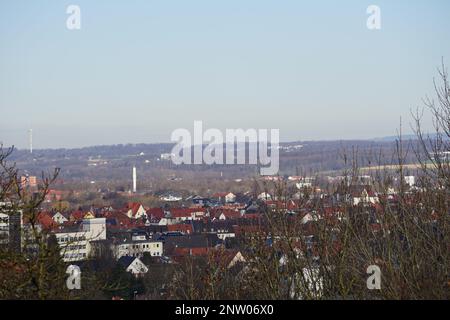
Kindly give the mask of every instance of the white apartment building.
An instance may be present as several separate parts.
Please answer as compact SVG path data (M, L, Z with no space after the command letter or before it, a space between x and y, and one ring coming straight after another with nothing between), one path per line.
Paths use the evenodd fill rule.
M61 250L61 254L65 262L79 261L87 259L91 254L92 247L90 241L106 240L106 218L94 218L92 219L85 219L82 221L81 228L77 225L75 229L69 230L64 230L55 232L55 235Z
M161 257L163 254L163 241L146 240L148 239L142 240L133 239L133 240L113 244L113 248L112 248L114 255L116 259L120 259L121 257L126 256L142 258L146 252L155 257Z
M6 214L0 212L0 244L6 244L8 243L9 235L9 216Z
M0 245L12 247L20 251L23 245L22 240L23 226L22 211L8 212L11 205L7 203L0 202Z

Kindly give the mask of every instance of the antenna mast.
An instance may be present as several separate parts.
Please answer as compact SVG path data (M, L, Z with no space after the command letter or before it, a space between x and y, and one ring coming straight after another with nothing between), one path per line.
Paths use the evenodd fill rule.
M32 154L33 150L33 140L32 133L32 129L29 129L29 144L30 154Z

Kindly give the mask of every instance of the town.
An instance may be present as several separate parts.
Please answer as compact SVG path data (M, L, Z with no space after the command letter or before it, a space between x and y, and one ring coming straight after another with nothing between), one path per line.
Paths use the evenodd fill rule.
M323 231L327 234L335 255L340 254L342 249L341 228L350 226L364 229L377 239L378 245L382 245L386 234L395 230L388 224L389 216L398 213L399 205L405 201L415 201L425 190L414 176L392 177L389 186L383 190L372 175L343 176L263 176L254 178L252 188L244 192L236 192L232 189L204 194L191 194L184 196L164 193L159 196L159 206L148 206L133 200L140 195L137 189L137 171L134 166L130 173L131 189L122 193L122 203L116 201L108 205L95 205L96 200L72 210L67 198L75 193L82 199L82 190L65 191L48 188L34 220L30 221L20 210L12 214L0 213L0 237L2 245L20 252L35 249L30 223L41 233L53 238L63 262L67 265L78 265L83 276L86 268L92 268L91 262L104 260L132 276L128 281L140 283L145 278L158 277L159 281L151 285L151 291L143 285L131 285L123 290L112 290L109 298L130 299L161 299L179 296L169 290L176 276L177 268L185 268L188 261L201 266L201 261L207 261L208 266L239 277L246 277L257 256L254 251L261 244L260 250L275 249L279 266L285 265L293 253L297 259L301 256L308 262L301 269L305 277L307 293L289 289L288 298L300 298L309 295L320 298L324 293L322 276L318 276L321 260L330 259L328 251L323 257ZM39 193L45 184L35 176L20 176L20 187L24 193ZM425 225L434 226L439 218L438 211L422 218ZM373 262L382 263L383 253L376 250L370 254ZM110 192L99 190L103 197L108 194L110 199L114 199ZM287 236L282 247L274 245ZM361 265L361 273L365 273L368 263ZM3 211L8 211L8 203L2 203ZM103 272L99 264L92 271ZM292 246L289 251L284 248L288 244ZM194 297L181 295L182 299ZM166 272L171 274L169 278L165 277ZM85 279L83 284L89 286Z

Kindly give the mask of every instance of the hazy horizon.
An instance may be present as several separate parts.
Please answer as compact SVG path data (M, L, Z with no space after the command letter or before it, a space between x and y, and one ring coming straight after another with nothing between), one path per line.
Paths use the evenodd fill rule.
M341 2L322 0L310 3L287 0L279 2L250 0L215 3L206 0L161 2L155 1L109 2L92 0L66 1L43 0L32 2L20 0L0 3L0 142L23 149L28 147L28 129L33 128L33 144L35 149L58 148L74 148L88 146L170 142L171 132L178 128L192 129L194 120L203 120L205 128L280 129L280 141L363 140L395 135L402 117L404 134L410 134L411 110L421 105L421 97L433 95L433 80L442 57L450 64L450 21L448 17L450 2L442 0L390 1L367 1L349 0ZM66 25L66 7L76 3L81 9L81 30L67 30ZM381 30L368 30L366 9L373 3L381 8ZM430 130L432 124L425 118L425 130Z
M64 149L68 150L89 148L98 147L112 147L122 145L124 146L129 145L150 145L167 144L171 144L175 145L177 142L165 141L161 141L157 142L135 142L118 143L110 144L100 144L84 145L68 147L61 146L42 148L33 148L33 153L42 150L60 150ZM280 141L281 144L308 143L335 142L350 142L354 141L367 142L394 142L398 136L386 136L384 137L378 137L362 139L341 139L337 138L333 139L319 139L288 141ZM4 148L14 147L15 150L29 152L29 146L19 147L15 145L3 145ZM416 134L404 134L403 132L402 136L404 140L409 140L414 138ZM239 144L243 141L235 141ZM203 145L209 145L206 141ZM195 144L191 145L195 147Z

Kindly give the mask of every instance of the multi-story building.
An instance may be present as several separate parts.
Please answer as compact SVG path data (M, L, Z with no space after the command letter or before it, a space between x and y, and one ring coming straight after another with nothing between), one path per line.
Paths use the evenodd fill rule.
M146 239L144 240L134 240L117 243L113 244L113 250L115 258L119 259L124 256L136 257L141 258L144 256L144 253L148 253L150 256L159 257L163 256L163 241L158 241Z
M91 242L102 240L106 240L106 218L93 218L91 219L84 219L80 225L73 226L62 229L55 232L56 238L61 250L61 254L66 262L85 260L91 256L93 252Z
M37 187L37 177L35 176L31 176L27 175L25 176L21 176L20 180L21 182L22 187L26 188L27 187L33 188Z
M155 240L150 237L145 231L137 231L129 230L127 231L111 232L108 236L113 256L117 259L119 259L124 256L137 257L142 258L144 255L144 253L148 253L150 256L159 257L163 255L163 242L160 240Z
M0 203L0 246L8 248L15 251L21 251L22 247L22 234L23 228L22 213L21 211L13 212L9 212L9 206L5 203Z
M9 242L9 215L0 212L0 245L2 245L3 246L8 244Z

